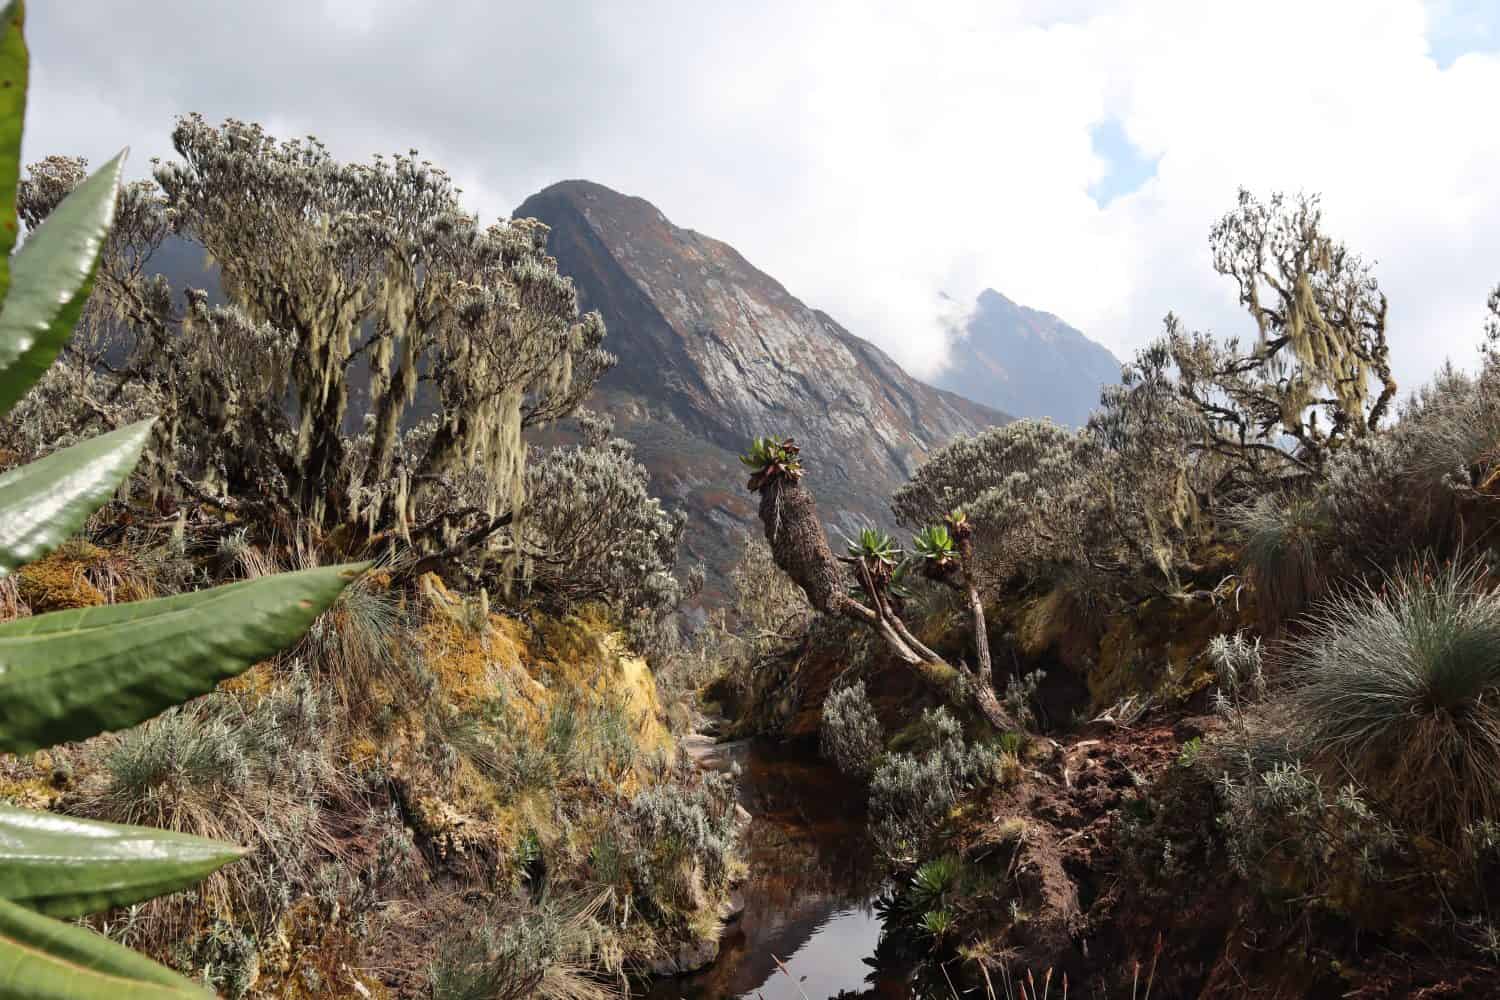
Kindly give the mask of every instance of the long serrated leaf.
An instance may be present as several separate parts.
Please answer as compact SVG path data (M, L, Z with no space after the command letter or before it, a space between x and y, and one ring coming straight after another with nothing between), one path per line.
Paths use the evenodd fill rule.
M109 499L137 463L154 421L146 420L89 440L54 453L42 459L0 475L0 579L18 567L41 557L79 529L91 513Z
M60 922L0 899L0 1000L205 1000L213 995L187 980L141 955L84 927Z
M130 904L189 887L245 853L238 847L170 831L100 822L0 805L0 897L53 917L74 917Z
M10 256L18 236L16 199L21 163L21 144L29 75L28 54L23 32L24 8L20 0L11 0L0 14L0 302L4 301L10 282Z
M0 751L23 752L134 725L169 707L212 690L217 682L277 653L298 639L314 619L367 564L314 569L259 578L216 588L149 601L64 611L0 623Z
M7 411L51 365L70 335L85 304L114 215L125 153L120 153L69 194L26 241L11 261L11 284L0 315L0 415Z

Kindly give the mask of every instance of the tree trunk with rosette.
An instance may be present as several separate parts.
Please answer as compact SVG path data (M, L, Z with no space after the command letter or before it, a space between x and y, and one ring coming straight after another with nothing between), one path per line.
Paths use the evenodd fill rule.
M962 663L956 668L915 637L896 613L863 559L849 559L869 604L862 603L848 595L841 560L833 554L825 536L813 496L796 475L759 476L751 481L760 494L759 515L776 565L801 588L814 608L825 614L847 618L872 627L901 662L918 669L933 680L957 670L970 683L977 709L998 731L1016 728L994 694L987 647L981 639L983 676L978 676Z

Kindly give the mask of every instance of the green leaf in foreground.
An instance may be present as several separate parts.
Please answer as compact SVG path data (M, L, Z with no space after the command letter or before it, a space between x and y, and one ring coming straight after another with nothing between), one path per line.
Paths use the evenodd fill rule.
M289 646L368 564L351 564L269 576L157 600L57 612L0 624L0 751L24 752L135 725L174 705L212 690L216 684Z
M141 901L192 886L218 868L242 856L242 849L210 840L168 831L100 822L0 805L0 897L53 917L79 916Z
M19 227L16 206L17 189L21 167L21 142L28 85L28 54L23 32L24 10L19 0L11 0L0 13L0 301L4 300L10 281L10 255L16 243Z
M100 257L114 217L125 152L120 153L79 185L26 240L19 252L11 260L11 284L0 315L0 414L7 412L51 364L71 334L87 300Z
M21 565L39 559L79 529L90 514L110 498L137 462L153 422L146 420L66 448L30 464L0 474L0 579Z
M0 900L0 1000L204 1000L212 995L151 960L86 928L48 918L11 902Z

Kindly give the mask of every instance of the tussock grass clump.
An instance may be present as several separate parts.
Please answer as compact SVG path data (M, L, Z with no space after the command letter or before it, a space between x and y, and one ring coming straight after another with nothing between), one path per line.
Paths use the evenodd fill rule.
M142 942L169 943L207 913L228 918L252 917L259 927L269 927L293 900L299 888L312 884L319 862L342 855L329 821L330 810L354 801L353 780L336 760L326 735L330 720L325 702L304 673L295 673L250 705L234 694L219 692L165 713L111 741L90 745L99 779L81 796L80 811L93 818L180 831L253 848L247 858L212 875L197 890L146 903Z
M333 605L315 621L295 654L305 660L333 691L338 703L351 718L364 718L375 708L378 695L414 694L416 677L408 662L410 630L397 594L363 578L350 585Z
M623 963L617 938L599 919L608 894L589 899L545 900L538 904L517 901L476 927L463 931L442 946L429 972L432 1000L602 1000L619 995L596 977L597 969L618 974Z
M1295 723L1310 753L1386 799L1398 818L1450 835L1464 826L1500 815L1500 597L1488 588L1482 567L1472 565L1418 566L1392 575L1379 589L1363 588L1335 597L1311 618L1309 639L1298 647L1289 701Z
M1325 582L1321 568L1320 541L1328 532L1328 518L1318 498L1268 494L1229 512L1229 520L1245 538L1244 563L1246 573L1255 588L1263 631L1269 634L1310 606L1323 593Z

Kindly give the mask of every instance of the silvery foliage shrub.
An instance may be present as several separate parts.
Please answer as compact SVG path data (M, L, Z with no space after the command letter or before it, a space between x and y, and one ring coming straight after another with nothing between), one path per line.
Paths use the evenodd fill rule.
M1354 784L1345 784L1330 796L1319 776L1295 759L1258 768L1247 756L1238 772L1225 771L1215 785L1222 805L1218 821L1224 835L1231 869L1260 891L1270 895L1319 901L1335 890L1346 891L1354 885L1379 881L1385 864L1400 849L1401 837L1392 825L1375 814Z
M524 528L534 589L568 603L590 600L606 601L621 612L650 614L674 608L685 592L673 572L686 515L667 511L649 491L649 473L634 457L632 445L622 439L609 437L609 421L588 413L580 421L585 440L579 445L532 451L527 472L527 509Z
M652 785L634 795L623 824L629 846L628 866L639 900L654 905L666 904L686 910L694 901L693 873L701 879L701 886L713 893L726 887L738 837L733 780L726 774L706 772L696 784L679 783Z
M1262 646L1259 638L1250 638L1243 632L1232 635L1217 635L1210 642L1207 653L1217 683L1214 699L1215 710L1224 715L1233 715L1249 702L1258 701L1265 696L1267 687Z
M824 702L820 730L820 750L824 758L831 760L842 773L853 776L866 777L870 775L885 747L885 734L869 700L863 680L833 690Z
M895 860L912 861L925 855L925 847L936 829L958 803L965 792L993 778L999 760L993 750L983 745L968 746L959 723L943 708L925 710L920 724L931 736L927 750L915 753L894 753L884 756L871 777L869 800L872 834L881 850Z
M934 453L894 495L891 506L898 520L913 531L942 521L949 512L963 508L973 524L981 571L991 585L1039 563L1067 562L1083 556L1084 519L1091 503L1084 483L1088 444L1081 436L1045 419L1024 419L958 439Z

